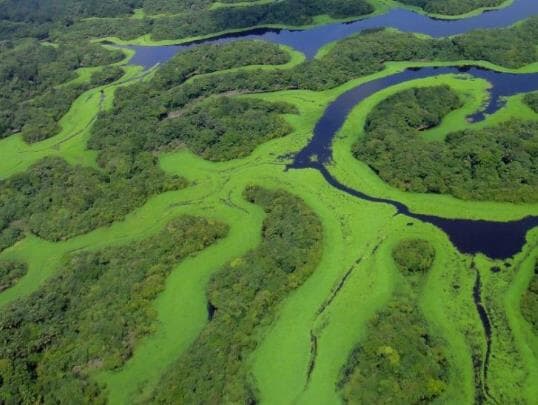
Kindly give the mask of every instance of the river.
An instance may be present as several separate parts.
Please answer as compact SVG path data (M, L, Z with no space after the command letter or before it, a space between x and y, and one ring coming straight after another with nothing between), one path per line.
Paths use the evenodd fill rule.
M318 170L329 183L340 191L365 200L394 206L399 214L430 223L442 229L461 252L471 254L482 253L494 259L503 259L511 257L520 251L525 242L526 233L538 224L538 216L529 216L516 221L503 222L479 220L453 219L414 213L405 205L397 201L371 196L342 184L330 174L326 166L332 159L331 145L335 135L342 126L352 108L366 98L383 89L406 81L438 75L464 73L487 80L491 83L489 104L482 110L478 111L469 118L475 121L483 120L486 114L494 114L503 104L503 97L510 96L518 93L538 90L538 73L517 74L497 72L470 66L465 68L455 67L408 69L402 72L364 83L344 93L329 105L315 127L312 139L295 157L287 169L300 169L309 168ZM259 39L290 46L304 53L308 59L314 57L320 48L330 42L348 37L365 29L380 27L392 27L404 31L420 33L438 37L463 33L480 28L504 27L538 13L538 0L515 0L513 4L505 8L486 12L474 17L457 20L443 20L433 18L404 9L394 9L386 13L348 23L329 24L303 30L269 29L260 28L189 43L183 45L165 46L131 46L136 52L130 63L142 65L147 68L165 62L179 52L203 44L223 43L243 39ZM310 158L315 155L315 162Z

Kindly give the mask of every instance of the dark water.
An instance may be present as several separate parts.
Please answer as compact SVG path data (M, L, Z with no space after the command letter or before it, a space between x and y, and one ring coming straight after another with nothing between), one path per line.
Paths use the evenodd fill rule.
M487 80L492 85L489 90L490 98L488 105L482 110L468 117L474 121L484 120L486 114L492 114L501 108L503 104L502 98L520 93L538 90L538 73L520 74L503 73L475 67L444 67L440 68L428 67L417 69L410 69L385 77L367 82L352 89L343 94L331 103L315 126L313 137L307 146L297 154L291 167L300 168L310 165L312 155L317 157L317 161L324 164L329 162L332 155L331 146L334 136L342 126L351 110L359 103L370 96L388 87L412 80L445 74L456 74L463 73Z
M333 41L345 38L362 30L383 27L391 27L407 32L413 32L425 34L435 37L441 37L463 33L480 28L506 27L516 22L538 13L538 0L515 0L511 6L501 9L486 12L477 16L458 20L442 20L429 17L404 9L393 9L385 14L379 15L349 23L336 23L319 26L304 30L268 29L254 29L232 34L228 34L208 39L175 46L131 46L137 52L130 62L148 68L168 60L177 53L203 43L221 43L233 41L240 39L258 39L290 46L305 54L307 58L312 58L321 47Z
M462 253L471 254L482 253L493 259L505 259L513 256L519 252L525 243L525 236L527 232L538 225L538 216L529 216L517 221L502 222L478 220L454 219L445 218L432 215L418 214L411 212L407 206L397 201L388 199L374 197L366 194L342 184L331 175L325 166L319 163L311 163L301 168L312 168L318 170L329 184L341 191L358 198L371 202L389 204L396 208L398 214L402 215L435 225L446 233L456 248Z
M520 251L525 242L525 236L528 231L538 225L538 216L527 217L517 221L503 222L477 220L451 219L411 212L407 206L397 201L370 196L339 183L326 169L325 164L330 162L332 157L331 145L335 135L342 126L351 110L359 103L373 94L387 87L410 80L451 73L465 73L488 80L492 85L490 92L490 101L484 111L473 115L474 120L482 120L484 112L493 113L501 107L500 98L523 92L538 90L538 73L528 74L513 74L501 73L473 67L460 68L454 67L409 69L403 72L362 84L341 95L327 108L315 127L312 139L295 157L293 162L287 167L293 169L312 168L318 170L332 186L348 194L368 201L393 205L400 214L422 221L430 223L442 229L449 237L452 242L461 252L470 254L481 253L496 259L504 259L512 256Z

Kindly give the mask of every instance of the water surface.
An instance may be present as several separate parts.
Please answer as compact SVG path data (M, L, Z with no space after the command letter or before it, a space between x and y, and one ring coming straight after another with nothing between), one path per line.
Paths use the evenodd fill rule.
M488 11L476 16L458 20L443 20L430 17L405 9L393 9L384 14L374 16L347 23L335 23L318 26L303 30L296 30L261 28L247 30L237 33L227 34L181 45L163 46L130 46L137 52L129 63L141 65L148 69L158 63L164 63L179 52L203 44L225 43L242 39L258 39L290 46L303 53L308 58L313 58L321 47L333 41L342 39L367 29L390 27L406 32L414 32L429 35L433 37L441 37L463 33L480 28L493 28L509 26L538 13L538 0L514 0L514 4L501 9Z

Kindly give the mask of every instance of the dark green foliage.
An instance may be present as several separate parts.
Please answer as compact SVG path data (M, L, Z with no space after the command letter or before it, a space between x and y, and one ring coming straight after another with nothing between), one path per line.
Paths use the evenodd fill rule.
M438 397L445 391L448 380L448 362L444 353L444 341L428 331L428 324L417 303L424 274L431 268L435 254L434 248L428 241L416 239L407 239L400 242L393 250L392 254L402 274L396 287L398 291L385 308L375 315L368 323L366 337L355 347L342 370L339 385L345 402L355 404L417 404L428 403Z
M374 11L373 6L365 0L283 0L265 4L258 4L245 7L229 7L212 10L195 7L175 15L166 16L154 19L134 20L117 19L113 20L89 20L81 21L68 28L61 30L71 36L90 37L119 36L126 39L130 39L145 34L151 34L151 38L155 40L174 39L205 35L233 29L242 29L262 25L276 24L297 25L303 25L312 24L314 16L326 14L339 18L368 15ZM150 12L163 12L156 8L152 8ZM168 8L165 13L176 12Z
M514 68L523 66L538 60L538 51L534 45L538 39L538 18L534 17L521 24L508 29L482 30L445 39L435 39L419 37L412 34L383 30L371 30L338 42L324 57L303 63L292 69L280 71L253 70L246 72L227 72L214 76L196 78L192 81L170 89L165 105L167 109L181 108L193 100L213 94L232 91L237 92L259 92L298 88L314 90L324 90L344 83L354 78L371 74L383 70L386 61L455 61L463 59L485 60L503 66ZM173 60L166 69L172 70Z
M144 12L150 15L175 14L183 13L189 11L199 11L205 9L216 0L143 0L143 8Z
M233 29L237 29L272 24L303 25L312 23L312 17L317 15L328 14L334 17L346 17L366 15L374 11L373 7L364 0L285 0L267 4L255 5L247 7L221 8L210 11L189 13L175 17L162 18L155 21L152 31L152 38L156 40L187 37L208 34Z
M67 110L76 97L88 87L83 85L57 86L75 77L75 70L82 67L95 66L117 62L123 58L123 53L119 51L109 51L99 45L87 43L66 43L56 47L41 44L36 41L24 41L16 45L11 44L3 53L0 62L0 138L22 130L25 140L32 142L44 139L52 135L58 130L57 121Z
M0 260L0 292L1 292L11 287L17 283L20 278L24 276L27 272L27 264L23 263L11 261Z
M118 368L129 359L138 340L154 330L156 314L151 304L163 288L166 279L176 264L189 255L202 250L227 234L227 225L195 217L181 217L172 221L159 233L145 240L118 247L111 247L98 252L84 252L68 257L56 276L30 296L13 303L0 314L0 377L0 400L6 404L27 403L105 403L105 398L101 388L89 376L93 372Z
M180 112L179 116L174 118L174 113L170 113L170 118L163 123L149 146L154 149L162 145L184 144L192 151L205 159L212 160L231 160L249 155L258 145L271 139L281 137L291 132L292 128L279 114L297 112L291 105L283 103L270 103L253 99L236 99L225 97L221 97Z
M342 376L339 385L345 402L353 404L416 404L429 403L444 392L448 378L448 366L444 351L442 340L429 333L427 323L416 304L416 296L412 294L397 294L389 303L386 308L377 314L368 324L366 338L354 349L342 371Z
M457 94L447 86L440 86L412 89L398 93L380 103L369 115L366 122L365 129L368 132L384 131L392 127L400 128L407 127L419 131L434 127L440 124L444 116L450 112L459 108L462 104ZM386 118L390 116L390 121Z
M228 160L248 155L258 145L268 140L289 133L291 128L278 114L295 112L290 106L280 103L270 103L252 99L234 99L226 98L214 99L179 111L168 101L175 93L175 88L194 74L209 73L219 70L253 64L284 63L289 58L278 46L257 41L241 41L232 44L205 46L179 55L157 72L153 80L118 89L115 96L113 109L109 112L101 113L92 130L88 148L102 150L102 156L111 156L115 153L129 154L158 150L164 147L186 145L194 152L209 160Z
M61 240L86 232L121 219L130 211L142 205L150 195L185 186L184 180L167 176L157 168L155 158L147 154L139 154L133 162L116 160L115 164L122 164L121 170L106 173L90 168L79 166L70 166L60 158L45 158L25 172L0 182L0 229L7 245L12 244L21 234L16 231L21 229L35 234L45 239L54 241ZM9 233L16 233L10 238Z
M157 71L152 82L158 89L169 89L184 82L193 76L225 70L237 67L253 65L274 65L285 64L291 57L277 45L261 41L253 40L251 41L240 41L219 45L201 45L175 56Z
M530 93L526 94L524 98L524 102L535 112L538 113L538 92L533 92L535 93Z
M0 39L19 37L33 37L41 39L47 38L51 29L66 29L79 19L87 17L111 17L128 15L136 8L142 6L143 0L24 0L1 0L0 5Z
M256 329L270 323L277 304L293 290L301 285L315 269L321 257L322 229L321 224L314 212L299 199L283 191L272 191L254 187L246 190L245 194L249 201L261 205L267 214L262 231L262 241L261 246L228 264L211 279L208 289L208 299L216 309L214 317L191 346L164 375L154 394L151 403L245 403L255 403L255 393L247 378L247 364L249 355L257 346Z
M354 156L367 163L385 182L406 191L451 194L461 199L531 202L538 198L538 175L535 169L538 157L534 152L538 143L538 122L508 121L495 126L477 130L468 130L449 134L444 141L429 141L422 136L420 130L438 123L442 116L460 105L456 95L446 87L438 87L407 90L388 98L375 107L368 117L364 135L353 147Z
M538 17L532 17L519 24L509 28L477 30L448 38L435 39L419 37L411 33L405 33L388 30L376 30L362 33L338 42L320 62L313 61L312 64L330 65L330 71L337 70L332 74L320 76L325 77L340 75L348 76L352 73L357 76L373 73L382 69L386 61L428 61L485 60L506 67L515 68L523 66L538 60L538 51L534 45L538 39Z
M534 274L530 281L529 285L527 289L523 295L521 301L521 309L523 316L531 326L535 334L538 334L538 261L535 266Z
M21 134L24 140L29 143L38 142L48 138L57 134L61 129L58 122L69 109L72 103L85 91L89 89L89 85L69 85L55 88L51 88L41 95L28 102L21 105L18 118L22 123Z
M93 87L97 87L97 86L109 84L121 78L124 74L124 70L119 66L112 65L114 66L107 66L100 70L92 74L90 81L90 83Z
M482 7L494 7L502 4L504 0L397 0L400 2L407 5L416 6L421 8L428 13L432 13L448 15L454 15L463 14Z
M406 273L425 272L430 269L435 258L435 250L431 243L426 240L416 239L406 239L399 242L392 251L392 255L398 267L402 272Z

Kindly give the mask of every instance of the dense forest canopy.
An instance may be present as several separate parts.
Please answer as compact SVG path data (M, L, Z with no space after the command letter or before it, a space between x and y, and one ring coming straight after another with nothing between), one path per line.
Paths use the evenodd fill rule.
M57 46L41 43L35 40L24 40L2 43L2 57L0 61L0 139L22 130L25 140L32 142L42 140L53 135L58 129L57 122L67 111L74 100L84 91L88 89L89 85L76 85L58 86L76 77L76 70L80 68L112 64L123 59L125 54L118 50L110 51L99 45L83 41L74 43L61 43ZM96 80L90 85L99 85L101 80Z
M462 106L457 96L448 86L406 90L388 98L375 107L368 117L363 135L354 146L355 156L364 161L385 181L401 189L408 191L450 194L463 199L535 202L538 196L538 177L535 169L538 164L537 157L533 152L538 144L538 121L527 122L515 120L504 122L496 126L475 130L468 130L448 134L443 141L431 141L422 136L421 131L439 124L447 113Z
M367 15L375 10L367 0L288 0L265 2L244 7L226 7L210 8L213 2L205 0L185 0L181 1L163 0L121 0L113 1L95 0L91 1L69 0L65 5L63 1L53 0L25 0L21 1L3 0L0 4L0 39L12 37L27 37L48 38L51 34L55 37L67 35L99 37L111 35L134 37L150 33L154 39L180 38L260 25L277 24L305 25L313 22L312 17L325 14L338 18ZM137 8L142 8L149 18L131 18L130 14ZM97 19L87 17L115 17ZM159 18L150 18L155 14Z
M23 277L27 272L27 266L25 263L12 261L5 261L1 260L0 263L0 292L1 292L11 287L17 283L19 279Z
M255 348L258 329L269 324L279 304L288 294L302 285L314 271L321 257L322 228L319 218L302 200L282 190L274 191L258 187L249 187L244 194L248 200L261 206L267 215L263 225L261 244L255 249L227 264L214 275L208 286L208 298L215 311L212 319L185 353L164 374L153 394L151 402L164 404L178 401L182 403L257 403L255 390L248 378L248 364L249 356Z
M156 165L155 158L148 154L138 154L133 160L122 159L117 155L111 168L103 171L81 166L72 166L59 158L45 158L34 165L27 171L0 182L0 251L12 244L26 233L31 233L52 241L62 240L85 233L123 218L127 213L143 204L150 195L184 187L186 183L184 179L165 175Z
M377 77L396 71L390 61L403 65L489 63L504 69L534 70L538 59L538 16L533 16L508 28L482 29L439 39L385 28L369 29L330 44L311 61L286 47L255 39L206 45L194 43L166 63L145 71L127 64L128 51L106 36L152 44L156 40L179 40L260 26L303 26L336 19L363 18L399 5L452 16L502 4L503 0L201 0L0 0L0 380L0 404L208 403L391 403L470 402L521 403L533 390L534 360L525 355L537 326L538 284L534 262L536 234L529 232L522 253L501 262L460 253L442 230L395 211L379 197L386 193L413 212L458 218L515 218L533 213L538 197L538 93L517 95L495 119L462 131L448 130L443 140L428 139L428 130L447 123L446 116L462 108L465 95L446 85L424 85L393 93L366 111L365 127L334 140L346 143L347 168L334 161L326 169L343 187L333 190L315 170L285 170L286 163L308 141L322 112L357 79ZM342 193L360 169L374 199L357 200L358 193ZM451 195L457 198L406 194L383 184L379 179L402 191ZM514 234L535 219L512 223ZM502 227L485 221L465 222L470 226ZM178 285L193 294L179 300ZM520 118L508 119L514 101ZM66 121L74 122L72 134Z
M58 274L35 293L2 311L0 315L0 371L2 379L0 386L0 398L9 403L102 403L106 400L102 388L89 377L99 369L115 369L124 364L130 357L138 340L152 331L155 325L156 314L151 304L163 289L166 277L182 259L209 246L225 236L228 230L225 224L200 218L184 216L170 221L162 231L148 239L95 252L85 252L71 255L64 263Z

